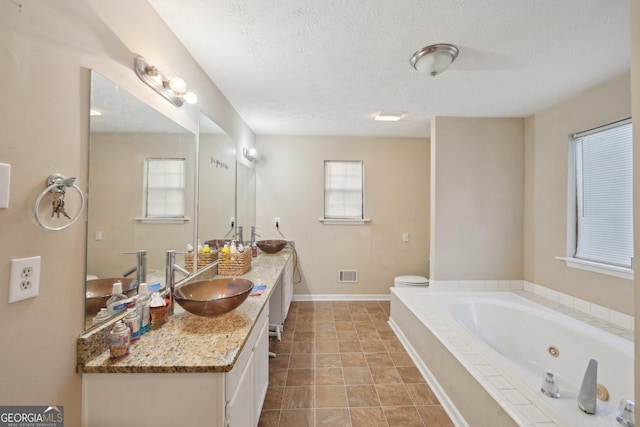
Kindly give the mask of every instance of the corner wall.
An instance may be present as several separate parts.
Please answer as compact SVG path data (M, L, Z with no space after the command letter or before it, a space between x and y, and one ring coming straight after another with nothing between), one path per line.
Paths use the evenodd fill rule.
M467 118L437 117L432 119L431 144L431 280L509 280L522 279L522 258L523 250L522 227L523 222L524 150L524 119Z
M568 267L563 261L554 259L558 256L566 256L567 220L568 149L571 134L630 117L631 96L629 74L625 74L590 89L576 96L528 118L526 122L525 176L524 271L525 280L631 315L633 314L633 281Z
M294 285L294 294L387 294L395 276L402 275L420 275L428 277L429 237L429 139L394 138L282 136L257 136L257 148L263 157L256 165L257 187L257 223L262 239L282 238L273 225L274 217L281 217L280 231L290 240L295 240L301 270L304 276L302 283ZM365 165L365 213L372 221L363 225L325 225L318 221L323 216L324 160L363 160ZM359 283L337 283L338 269L359 269ZM409 233L409 242L402 242L403 232Z

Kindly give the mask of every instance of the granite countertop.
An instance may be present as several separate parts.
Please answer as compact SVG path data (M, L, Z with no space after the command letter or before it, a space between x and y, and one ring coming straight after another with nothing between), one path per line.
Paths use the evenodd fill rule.
M82 335L78 340L78 371L84 373L161 373L226 372L232 369L237 358L270 296L276 283L293 251L288 248L272 255L261 252L259 256L253 259L251 269L240 277L268 286L261 296L248 296L246 301L233 311L213 318L202 317L186 312L176 303L174 315L169 317L168 321L156 329L152 329L131 345L130 354L123 359L111 360L108 346L103 350L110 325L92 334L102 334L100 339L91 341L92 332ZM190 281L201 280L209 278L197 273ZM87 348L93 345L101 345L98 353L93 349Z

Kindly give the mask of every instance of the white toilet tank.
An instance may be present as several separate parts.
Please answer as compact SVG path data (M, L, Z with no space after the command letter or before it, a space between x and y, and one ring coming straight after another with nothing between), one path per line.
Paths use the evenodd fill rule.
M429 282L427 278L420 276L406 275L408 276L401 276L395 277L394 282L394 287L424 287L428 286Z

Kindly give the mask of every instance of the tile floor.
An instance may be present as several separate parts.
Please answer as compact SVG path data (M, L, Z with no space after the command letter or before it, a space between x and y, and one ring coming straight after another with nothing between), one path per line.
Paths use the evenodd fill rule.
M424 426L431 427L454 426L388 324L389 301L339 301L335 302L293 302L286 321L281 342L271 338L270 350L278 355L270 360L269 385L259 423L260 427L349 426L382 426L397 427Z

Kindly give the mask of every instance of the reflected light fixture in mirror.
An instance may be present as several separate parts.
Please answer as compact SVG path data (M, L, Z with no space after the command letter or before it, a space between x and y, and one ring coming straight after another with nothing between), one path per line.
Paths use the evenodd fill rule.
M137 75L141 80L174 105L178 106L182 106L185 102L189 104L195 104L197 101L197 96L191 92L186 92L186 82L181 78L177 76L170 78L165 75L156 67L148 64L144 58L137 56L134 61L134 69Z
M422 73L435 77L445 71L454 61L457 58L459 51L456 46L449 44L433 44L425 47L415 52L411 58L410 63L413 68Z
M259 160L260 156L255 149L256 148L251 148L243 147L242 153L245 158L250 161L254 161Z

